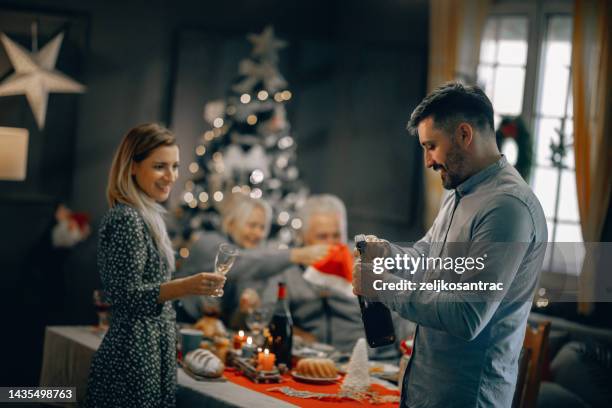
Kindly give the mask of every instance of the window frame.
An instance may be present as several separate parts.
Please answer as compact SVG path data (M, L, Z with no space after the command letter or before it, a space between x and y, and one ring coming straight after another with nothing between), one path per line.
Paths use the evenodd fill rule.
M487 18L494 17L526 16L528 20L527 45L527 55L524 88L522 108L520 116L531 133L535 133L535 120L536 108L539 101L537 97L541 94L539 85L541 76L540 65L543 44L545 40L547 18L553 14L564 14L573 15L573 4L571 0L560 0L550 1L538 0L534 1L506 0L498 0L491 4Z

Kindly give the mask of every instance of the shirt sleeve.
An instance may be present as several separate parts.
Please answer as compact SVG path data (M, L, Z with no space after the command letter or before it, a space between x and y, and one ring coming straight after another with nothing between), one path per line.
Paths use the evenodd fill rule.
M241 251L230 273L233 278L241 280L265 280L280 273L291 265L290 258L290 251L278 249L246 249Z
M151 317L160 316L164 304L158 302L161 282L146 283L142 280L148 255L144 224L137 214L127 211L113 213L100 233L100 266L103 285L109 296L114 313L121 315L135 315Z
M255 249L239 249L239 253L232 267L227 276L228 280L264 280L281 272L290 266L290 254L289 250L274 249L268 248L257 248ZM210 272L214 272L214 261L219 245L228 241L215 234L206 234L201 236L193 246L189 257L184 263L177 273L177 277L189 276L197 273L206 271Z
M486 255L485 267L481 270L474 269L461 275L460 282L465 283L482 281L502 284L506 294L517 273L534 237L534 226L530 213L524 204L516 198L509 196L503 196L485 211L473 227L472 241L466 245L465 257L475 257ZM461 291L406 290L401 292L385 293L380 300L403 317L424 326L440 330L467 340L475 339L491 319L499 305L499 299L491 301L476 300L472 294ZM400 281L399 276L387 275L388 281ZM518 299L503 299L513 301Z
M408 247L403 247L390 243L390 250L391 256L399 255L403 255L405 254L411 257L428 256L430 251L431 241L431 228L423 238L422 238L412 246ZM396 270L395 271L396 274L402 275L408 271Z

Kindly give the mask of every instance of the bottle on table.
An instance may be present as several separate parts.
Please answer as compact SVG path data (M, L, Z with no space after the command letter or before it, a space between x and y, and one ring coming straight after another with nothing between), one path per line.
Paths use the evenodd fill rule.
M269 325L269 330L271 338L271 350L275 355L279 364L286 364L287 368L291 368L293 324L291 314L287 303L286 286L281 281L278 285L278 296L273 315Z

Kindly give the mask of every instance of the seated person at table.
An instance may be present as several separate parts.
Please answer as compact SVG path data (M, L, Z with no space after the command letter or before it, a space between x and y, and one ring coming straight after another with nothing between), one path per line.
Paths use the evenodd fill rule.
M309 265L324 257L329 249L329 245L316 245L284 250L266 248L262 245L270 230L271 210L267 202L239 194L234 194L233 199L223 216L223 233L209 231L201 233L190 249L190 255L183 263L177 273L178 277L193 275L203 270L214 270L215 257L220 244L229 242L237 246L241 251L228 275L223 297L219 299L198 297L195 296L183 299L177 307L180 320L194 321L200 318L207 309L212 310L220 308L221 317L234 328L231 322L234 312L239 309L239 294L244 294L243 299L255 298L250 302L242 302L242 306L257 302L259 298L252 290L243 293L248 288L257 290L262 288L266 280L293 264ZM215 303L221 301L220 306Z
M352 268L352 255L346 244L347 240L346 213L345 207L340 199L332 195L315 195L310 197L300 211L299 216L304 223L301 231L303 244L307 245L326 244L333 245L329 256L324 260L307 269L299 265L289 267L281 274L269 280L264 296L264 301L269 304L275 301L278 282L282 281L286 283L288 301L294 324L294 332L308 340L314 340L329 344L341 351L350 352L358 338L365 336L360 309L356 296L352 292L351 278ZM390 346L376 351L376 357L395 357L397 348ZM336 265L343 263L344 256L348 256L348 273ZM324 269L324 273L314 268ZM323 265L327 259L327 265Z

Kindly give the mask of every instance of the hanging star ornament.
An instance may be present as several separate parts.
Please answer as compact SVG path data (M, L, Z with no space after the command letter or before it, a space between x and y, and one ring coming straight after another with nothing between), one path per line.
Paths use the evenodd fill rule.
M258 35L256 34L250 34L246 37L253 45L252 55L262 57L262 59L268 59L270 62L274 63L278 62L278 55L277 50L287 46L287 42L278 39L274 37L274 31L272 26L266 26L262 33Z
M49 93L83 93L87 87L54 69L64 35L60 33L38 51L29 51L13 41L2 32L0 38L15 72L3 81L0 85L0 96L25 95L31 108L39 129L44 128Z

